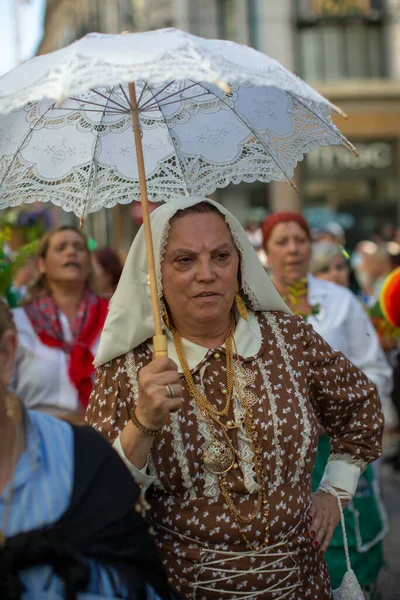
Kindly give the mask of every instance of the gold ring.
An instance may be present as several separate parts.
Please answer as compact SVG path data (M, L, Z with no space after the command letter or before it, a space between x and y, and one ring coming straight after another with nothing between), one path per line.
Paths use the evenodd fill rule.
M173 386L170 384L166 384L167 392L167 394L168 398L173 399L177 396L176 395Z

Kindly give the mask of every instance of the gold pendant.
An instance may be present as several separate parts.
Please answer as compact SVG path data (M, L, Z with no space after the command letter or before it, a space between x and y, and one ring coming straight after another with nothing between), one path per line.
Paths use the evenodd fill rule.
M233 450L226 444L216 441L215 441L203 452L203 461L206 468L213 474L220 475L228 472L233 467L235 460L235 456Z

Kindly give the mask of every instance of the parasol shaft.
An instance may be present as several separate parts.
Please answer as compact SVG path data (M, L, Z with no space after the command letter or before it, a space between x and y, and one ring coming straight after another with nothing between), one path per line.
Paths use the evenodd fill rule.
M139 114L136 95L135 85L133 82L128 84L131 108L131 112L137 159L139 182L142 208L148 265L149 279L151 295L152 310L155 324L155 335L153 339L155 357L167 356L167 340L162 330L162 324L158 297L157 282L152 235L151 230L145 168Z

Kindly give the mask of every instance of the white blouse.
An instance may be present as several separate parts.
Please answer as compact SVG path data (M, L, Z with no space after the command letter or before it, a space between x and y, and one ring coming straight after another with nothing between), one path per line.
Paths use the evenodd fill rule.
M18 333L18 343L16 363L10 387L16 394L27 408L39 410L52 414L70 413L79 412L79 398L77 390L69 378L68 371L68 357L62 349L48 346L43 343L37 335L24 309L19 307L13 311L14 318ZM65 340L70 341L72 337L69 321L63 313L59 312L59 318ZM100 338L99 335L91 349L93 356L96 354Z
M320 304L319 314L310 316L307 320L318 334L334 349L340 351L372 381L376 384L382 403L385 403L390 396L392 388L392 370L380 345L377 334L366 312L357 298L352 292L341 286L308 275L308 300L311 305Z

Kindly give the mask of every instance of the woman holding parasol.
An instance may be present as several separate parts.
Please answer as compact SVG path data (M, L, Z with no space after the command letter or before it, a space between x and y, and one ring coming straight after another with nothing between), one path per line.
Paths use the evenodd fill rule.
M382 418L375 386L339 352L335 352L299 317L292 316L267 277L241 226L226 209L205 198L175 199L151 214L159 300L163 311L169 357L154 358L151 337L154 333L143 234L140 230L132 246L109 311L96 359L97 375L87 413L87 420L115 446L137 480L146 490L156 528L159 552L174 588L184 598L332 599L332 592L323 556L340 516L334 488L348 498L354 493L361 470L381 453ZM311 478L320 422L334 439L321 490L311 496Z

